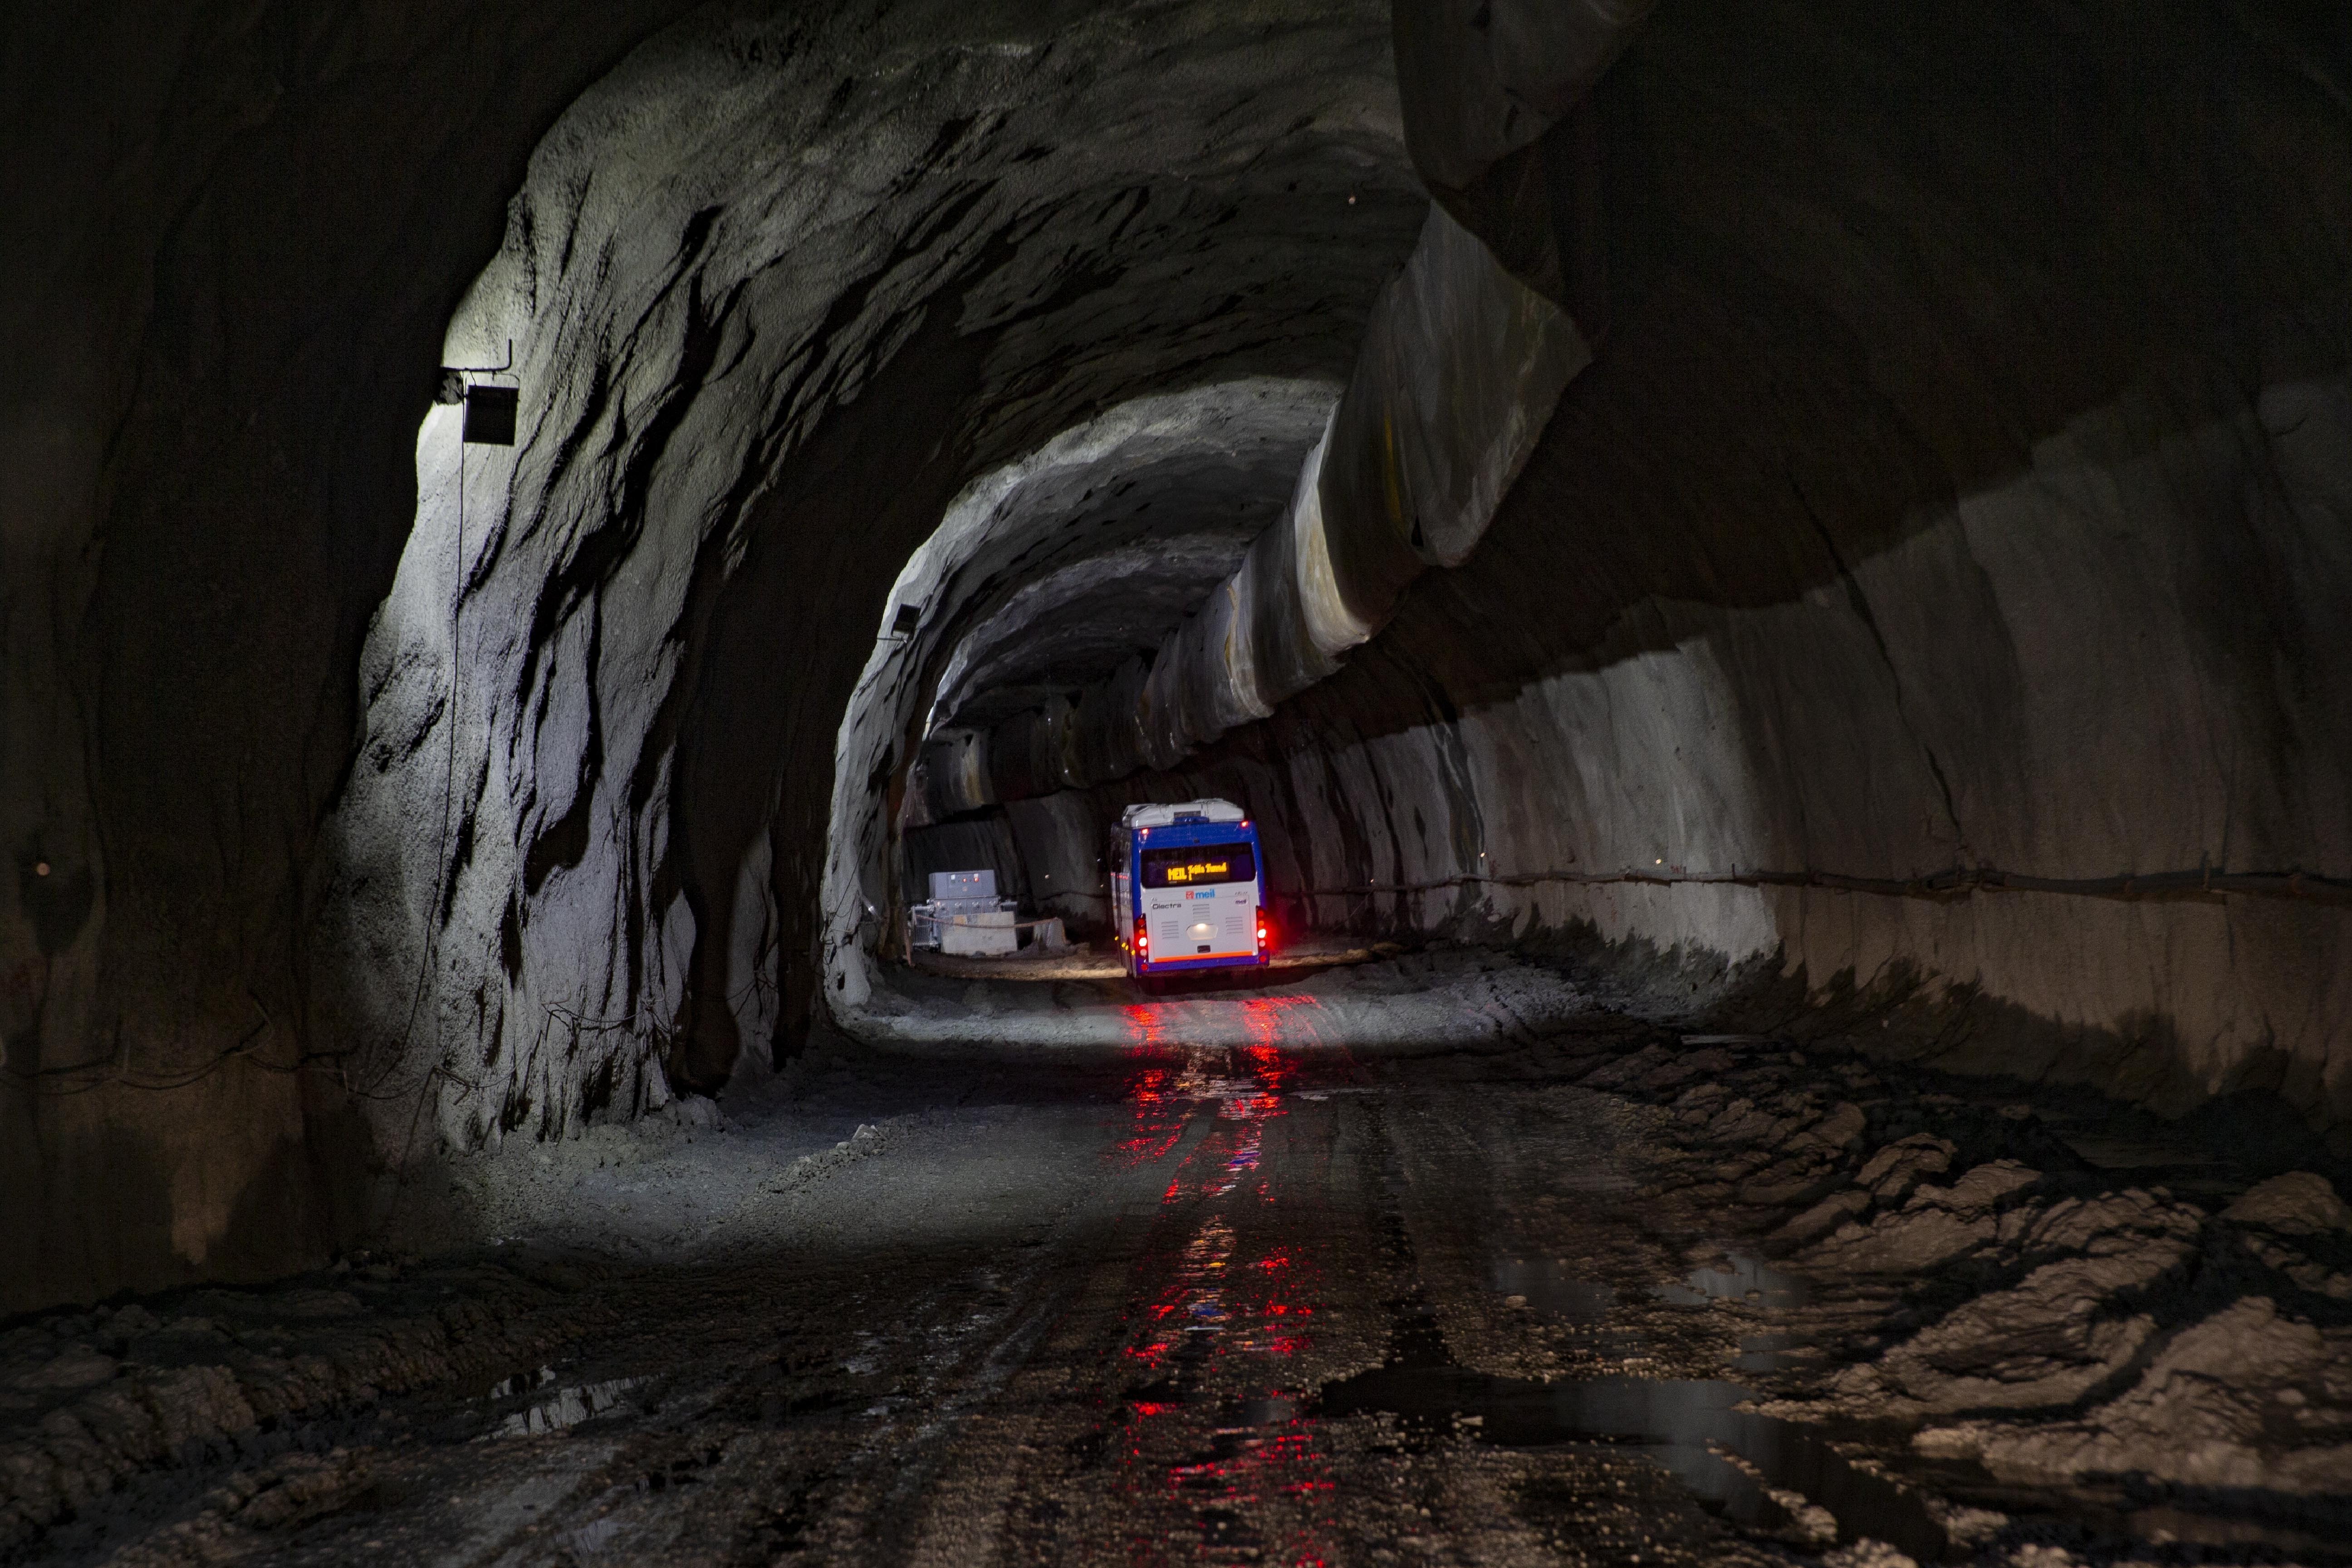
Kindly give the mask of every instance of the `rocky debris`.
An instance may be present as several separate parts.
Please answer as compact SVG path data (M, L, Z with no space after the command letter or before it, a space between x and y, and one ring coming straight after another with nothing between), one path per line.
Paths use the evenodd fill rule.
M2011 1523L2011 1516L1998 1510L1953 1501L1923 1490L1921 1500L1927 1511L1955 1546L1969 1550L1990 1542Z
M1832 1107L1828 1114L1791 1136L1789 1141L1790 1147L1801 1150L1819 1150L1835 1152L1850 1152L1860 1147L1867 1127L1867 1118L1859 1107L1842 1100Z
M799 1156L782 1172L763 1184L763 1190L772 1194L790 1194L851 1163L883 1152L887 1142L879 1127L861 1123L849 1139L839 1141L831 1149Z
M2224 1219L2284 1235L2311 1236L2352 1232L2352 1206L2347 1206L2325 1177L2304 1171L2279 1175L2256 1184L2223 1211Z
M29 1391L79 1388L110 1380L120 1364L113 1359L80 1345L70 1347L37 1369L11 1380L13 1389Z
M2312 1496L2352 1494L2352 1328L2326 1328L2282 1313L2269 1298L2254 1297L2237 1302L2179 1333L2156 1355L2134 1387L2079 1420L2044 1426L1967 1423L1922 1430L1913 1443L1927 1458L1976 1459L1998 1479L2011 1482L2063 1483L2092 1477L2136 1475L2185 1486Z
M1867 1191L1872 1201L1887 1205L1904 1203L1923 1177L1946 1174L1958 1149L1949 1141L1924 1131L1906 1137L1882 1148L1866 1162L1855 1177L1856 1185Z
M2063 1547L2044 1542L2026 1542L2013 1547L1995 1559L2002 1568L2089 1568L2094 1560ZM2115 1560L2111 1568L2156 1568L2153 1564L2134 1558Z
M1890 1394L1931 1412L2057 1407L2069 1405L2124 1373L2158 1330L2153 1316L2117 1308L2186 1260L2189 1247L2158 1241L2135 1253L2069 1259L2038 1268L2015 1287L1976 1297L1887 1353L1876 1365L1849 1369L1834 1385L1851 1404L1870 1405L1874 1395Z
M2153 1241L2184 1250L2196 1245L2205 1219L2203 1212L2164 1193L2135 1188L2093 1197L2063 1199L2042 1211L2018 1243L2019 1256L2026 1261L2078 1255L2102 1258L2132 1252Z
M1585 1077L1585 1087L1600 1089L1629 1089L1654 1096L1695 1078L1723 1073L1735 1067L1735 1058L1721 1047L1685 1051L1663 1042L1652 1042L1632 1054ZM1706 1089L1718 1089L1725 1098L1731 1091L1712 1081L1693 1094L1697 1103L1706 1102Z
M2247 1244L2250 1251L2270 1267L2306 1290L2338 1300L2352 1300L2352 1271L2317 1260L2302 1252L2263 1238L2251 1238Z
M1870 1539L1862 1539L1847 1546L1827 1553L1822 1559L1822 1568L1919 1568L1915 1559L1885 1542Z
M2325 1177L2305 1171L2280 1175L2257 1184L2223 1211L2223 1218L2242 1227L2241 1243L2257 1258L2305 1290L2336 1300L2352 1300L2352 1206L2347 1206Z
M111 1568L203 1568L243 1557L261 1544L260 1533L300 1524L347 1506L374 1483L367 1452L338 1448L322 1455L297 1452L256 1468L238 1471L205 1499L200 1511L113 1555Z
M1832 1194L1786 1223L1770 1236L1773 1241L1794 1247L1805 1246L1843 1226L1870 1208L1871 1194L1854 1188Z
M1802 1257L1812 1272L1888 1273L1888 1258L1945 1251L1964 1236L1968 1246L1942 1258L1948 1265L1966 1251L1980 1251L1990 1266L2027 1270L2012 1283L1970 1297L1867 1364L1849 1366L1828 1380L1832 1400L1853 1414L1910 1417L1974 1411L2065 1408L2125 1377L2160 1329L2158 1318L2143 1305L2158 1286L2184 1270L2198 1252L2204 1215L2195 1207L2140 1190L2000 1209L2002 1202L2032 1189L2039 1178L2009 1161L1971 1169L1951 1187L1922 1186L1906 1205L1866 1228L1853 1225ZM1869 1164L1893 1169L1883 1150Z
M525 1261L515 1267L454 1267L369 1282L359 1289L300 1288L264 1294L201 1289L179 1299L168 1321L142 1307L40 1321L0 1338L0 1552L19 1547L69 1512L82 1510L138 1472L240 1443L284 1424L371 1404L382 1395L449 1382L545 1355L559 1344L595 1328L603 1310L574 1294L585 1279L565 1266ZM292 1520L320 1481L298 1464L222 1512L254 1526Z
M1950 1186L1919 1185L1900 1210L1882 1215L1867 1227L1855 1221L1842 1226L1799 1258L1800 1265L1812 1271L1856 1274L1913 1274L1944 1267L2001 1240L2007 1211L2042 1182L2042 1173L2005 1159L1973 1167Z
M1816 1042L1802 1058L1772 1042L1708 1047L1704 1072L1680 1072L1673 1047L1655 1040L1570 1067L1585 1087L1661 1105L1689 1141L1640 1194L1654 1226L1720 1226L1743 1212L1810 1299L1714 1305L1748 1324L1742 1346L1791 1344L1758 1384L1757 1411L1783 1418L1925 1424L1910 1445L1915 1458L1981 1464L2001 1485L2059 1489L2163 1486L2225 1491L2262 1516L2266 1493L2315 1499L2352 1492L2352 1330L2336 1303L2352 1298L2352 1211L2326 1176L2305 1170L2261 1181L2224 1205L2153 1184L2126 1184L2087 1163L2061 1133L2076 1124L2114 1146L2110 1110L2094 1103L2028 1103L1946 1093L1934 1075L1885 1063L1863 1068ZM2005 1513L1939 1501L1953 1541L2009 1562L2019 1527ZM2182 1128L2180 1181L2226 1188L2241 1150ZM1861 1118L1860 1137L1840 1140L1833 1118L1850 1105Z

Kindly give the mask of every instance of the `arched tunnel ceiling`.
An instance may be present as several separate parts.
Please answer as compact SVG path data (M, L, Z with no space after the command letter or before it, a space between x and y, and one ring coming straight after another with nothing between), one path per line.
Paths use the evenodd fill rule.
M1375 292L1411 247L1427 199L1404 154L1385 4L696 8L556 111L670 10L626 0L556 14L521 0L478 21L199 13L114 85L142 131L91 139L5 244L62 279L102 251L75 320L117 335L23 330L58 290L1 299L39 418L12 422L6 572L5 824L18 872L0 934L9 1068L69 1078L71 1098L9 1103L0 1174L68 1194L0 1238L40 1291L96 1291L327 1256L372 1161L565 1132L699 1088L808 1025L826 808L840 781L887 802L914 739L902 726L837 759L834 742L907 563L971 488L1138 404L1260 380L1314 390L1235 441L1153 458L1179 534L1057 496L1027 521L1129 544L975 561L907 676L923 722L978 722L1131 650L1112 606L1177 616L1270 497L1314 401L1348 381ZM2348 1126L2344 931L2307 892L2346 885L2347 500L2347 79L2339 26L2258 0L2126 16L2095 4L1924 11L1737 0L1664 9L1584 107L1612 331L1473 561L1422 584L1339 677L1171 772L1020 802L1066 851L1128 795L1215 792L1257 799L1301 909L1360 934L1606 945L1685 1000L1731 974L1910 1013L1917 1051L2090 1079L2169 1107L2251 1087ZM1476 155L1425 176L1476 238L1523 258L1492 219L1561 205L1552 134L1502 106ZM523 446L461 454L450 412L418 419L437 361L494 363L513 338L523 392ZM2075 898L2074 883L2200 868L2286 889L2257 907L2221 886ZM1465 82L1517 79L1504 30L1471 40ZM447 306L509 196L507 242L451 321ZM1487 9L1436 5L1408 18L1458 32Z
M977 591L953 581L963 631L940 684L929 725L992 723L1040 699L1105 677L1129 658L1151 656L1171 629L1238 565L1251 541L1278 517L1339 394L1335 384L1254 378L1160 401L1134 433L1073 468L1046 468L998 501L1001 529L1025 541L1013 565Z
M824 16L736 11L665 34L582 99L546 140L515 203L506 247L450 328L451 363L496 363L512 338L524 395L518 447L460 461L446 416L420 432L418 522L364 657L368 754L331 828L341 869L327 918L357 950L396 950L420 921L437 929L441 1028L507 1053L470 997L492 986L518 998L517 1028L551 1006L589 1017L673 1020L672 1076L716 1084L737 1060L740 928L767 921L740 889L764 877L787 921L808 919L808 868L768 856L822 857L835 737L898 570L967 484L1124 401L1265 378L1311 390L1234 403L1223 437L1156 462L1120 522L1107 473L1047 505L1102 535L1189 537L1137 601L1163 629L1288 490L1320 407L1349 367L1373 295L1411 247L1428 206L1400 143L1384 6L1302 2L1238 13L1199 4L1009 17L952 6L876 6ZM388 963L351 975L338 1014L371 1039L410 1033L415 985ZM446 755L418 742L436 723L459 684L457 756L473 808L444 813ZM397 873L426 823L448 814L460 863L440 874ZM1059 676L1046 645L990 677L992 687ZM1089 631L1068 643L1087 668L1110 650Z

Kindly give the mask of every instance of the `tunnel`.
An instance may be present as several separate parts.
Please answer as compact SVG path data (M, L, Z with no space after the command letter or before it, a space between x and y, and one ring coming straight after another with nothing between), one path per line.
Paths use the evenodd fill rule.
M2352 11L2307 0L1986 0L1978 5L1668 0L584 0L340 7L261 3L29 12L12 23L0 154L0 1563L1042 1563L1998 1565L2352 1563ZM1150 910L1246 888L1235 953L1150 946ZM1248 867L1192 889L1147 869L1145 826Z

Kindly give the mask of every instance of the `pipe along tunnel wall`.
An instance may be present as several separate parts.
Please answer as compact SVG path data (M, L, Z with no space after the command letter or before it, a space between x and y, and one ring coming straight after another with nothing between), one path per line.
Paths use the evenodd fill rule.
M264 39L208 11L142 37L116 93L157 134L40 159L105 198L26 194L4 320L33 395L10 413L5 766L13 876L0 889L7 1081L0 1248L9 1307L294 1267L351 1243L394 1198L388 1169L641 1112L788 1055L864 970L916 748L931 731L998 733L1207 640L1198 598L1247 565L1364 362L1368 323L1440 205L1517 284L1561 307L1591 346L1465 558L1429 538L1328 678L1058 776L996 768L958 821L1003 816L1034 888L1084 875L1102 815L1125 799L1218 792L1250 803L1274 840L1274 877L1319 925L1512 942L1610 971L1637 1010L1822 1019L1954 1066L2081 1078L2166 1108L2263 1089L2324 1126L2344 1118L2347 953L2340 908L2297 899L1898 898L1786 886L1455 881L1478 875L1810 871L1887 880L1974 866L2055 879L2195 869L2352 878L2352 76L2332 22L2280 6L1988 8L1918 15L1756 1L1660 10L1634 35L1496 52L1535 9L1289 3L1237 20L1187 4L1057 17L877 0L824 16L613 5ZM993 544L944 566L867 751L836 746L909 566L957 503L1025 473ZM427 414L436 363L493 363L512 336L523 390L521 444L467 458L462 539L452 416ZM70 97L72 39L26 39ZM850 842L831 830L844 803L878 830ZM194 105L173 82L242 82Z

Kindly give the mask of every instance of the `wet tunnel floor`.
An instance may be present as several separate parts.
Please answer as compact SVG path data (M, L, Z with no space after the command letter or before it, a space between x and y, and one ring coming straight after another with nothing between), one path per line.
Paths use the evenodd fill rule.
M363 1387L339 1407L184 1447L7 1554L41 1562L567 1563L1838 1563L2338 1561L2343 1500L2000 1483L1975 1461L1918 1450L1919 1412L1898 1399L1804 1402L1924 1313L1917 1279L1780 1268L1788 1211L1833 1182L1805 1148L1751 1171L1749 1183L1812 1184L1761 1205L1693 1149L1676 1094L1638 1091L1639 1033L1537 1049L1378 1062L1343 1051L1140 1044L1122 1064L1059 1078L844 1069L831 1094L877 1107L878 1133L771 1181L743 1236L698 1262L632 1267L510 1246L482 1266L527 1283L500 1300L507 1358L398 1394ZM482 1287L456 1264L375 1266L302 1288L376 1316L446 1310ZM127 1363L169 1359L152 1342L120 1349Z

